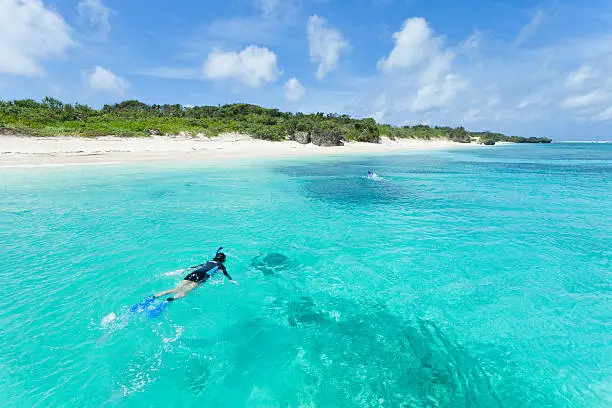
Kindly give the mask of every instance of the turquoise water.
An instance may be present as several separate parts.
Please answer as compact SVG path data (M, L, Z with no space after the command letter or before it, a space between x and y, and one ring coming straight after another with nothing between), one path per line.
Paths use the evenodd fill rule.
M516 146L364 157L321 158L299 161L231 162L210 167L200 163L22 169L0 168L0 284L3 306L0 310L0 405L7 407L472 407L599 407L612 405L612 145L563 144L546 146ZM169 307L158 320L128 313L128 308L148 295L180 283L186 268L212 256L219 245L226 246L228 272L242 285L235 288L220 275ZM383 179L362 178L373 167Z

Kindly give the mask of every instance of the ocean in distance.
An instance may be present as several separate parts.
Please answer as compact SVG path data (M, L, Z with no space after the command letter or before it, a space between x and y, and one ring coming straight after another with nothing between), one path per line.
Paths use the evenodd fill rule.
M0 169L0 285L3 303L0 313L0 406L9 407L612 407L612 144L523 145L379 155L239 162L136 164L56 168ZM221 274L167 308L158 320L130 313L128 308L152 293L175 285L187 273L183 269L211 258L219 245L226 247L228 271L242 286L229 285ZM368 169L376 170L380 179L364 178Z

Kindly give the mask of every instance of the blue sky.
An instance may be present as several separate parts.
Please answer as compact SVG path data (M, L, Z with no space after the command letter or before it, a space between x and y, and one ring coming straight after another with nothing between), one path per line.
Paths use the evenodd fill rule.
M0 98L5 99L52 96L68 102L80 102L97 106L126 99L138 99L148 103L176 103L194 105L246 102L293 111L347 113L397 125L423 123L434 125L461 125L474 130L494 130L516 135L552 137L557 140L612 139L612 2L601 0L580 1L388 0L249 0L160 2L140 0L0 0Z

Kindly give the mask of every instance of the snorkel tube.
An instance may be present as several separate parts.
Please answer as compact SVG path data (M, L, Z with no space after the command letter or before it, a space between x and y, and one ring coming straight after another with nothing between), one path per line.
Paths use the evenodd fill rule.
M224 247L219 247L213 259L213 261L215 261L221 263L221 264L225 262L226 258L226 256L224 253L220 252L223 248Z

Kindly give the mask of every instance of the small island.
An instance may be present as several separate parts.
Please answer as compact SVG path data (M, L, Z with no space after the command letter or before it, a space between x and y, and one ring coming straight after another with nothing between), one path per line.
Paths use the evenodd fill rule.
M345 141L380 143L383 137L391 139L446 140L461 143L476 143L493 146L496 142L527 143L550 143L552 139L544 138L511 136L487 131L481 132L468 131L462 127L453 127L418 125L401 127L378 123L372 118L356 119L348 115L316 113L310 114L284 112L249 104L240 103L217 106L149 105L134 99L95 109L83 104L64 103L54 98L46 97L40 102L32 99L0 101L0 134L39 136L67 136L91 138L100 136L141 137L179 135L189 137L214 137L227 133L237 133L268 141L284 141L291 140L304 144L310 143L320 146L341 146Z

